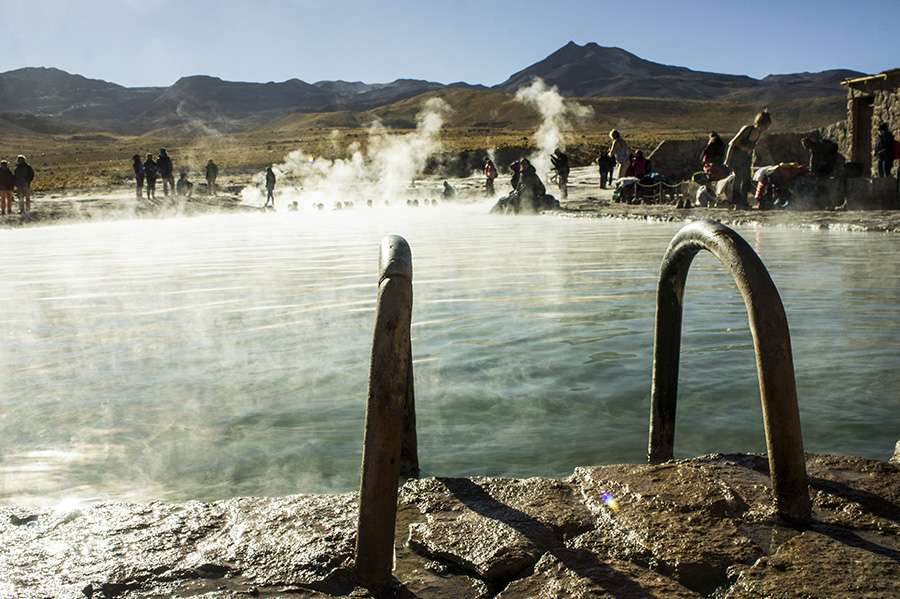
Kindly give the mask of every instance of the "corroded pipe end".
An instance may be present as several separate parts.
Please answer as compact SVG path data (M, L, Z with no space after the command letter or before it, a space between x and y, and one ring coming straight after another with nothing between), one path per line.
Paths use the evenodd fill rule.
M379 281L389 277L399 276L411 281L412 279L412 260L411 251L408 243L403 237L396 235L388 235L382 239L380 252L379 265Z

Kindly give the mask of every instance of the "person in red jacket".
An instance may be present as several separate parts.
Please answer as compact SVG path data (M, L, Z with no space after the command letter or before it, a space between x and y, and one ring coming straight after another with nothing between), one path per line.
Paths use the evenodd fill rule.
M631 164L631 168L632 176L636 177L639 179L645 176L649 171L649 163L644 156L642 151L638 150L635 154Z

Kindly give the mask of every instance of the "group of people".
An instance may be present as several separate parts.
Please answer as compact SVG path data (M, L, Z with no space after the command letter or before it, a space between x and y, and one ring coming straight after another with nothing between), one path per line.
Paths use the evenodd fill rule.
M13 214L12 203L14 191L18 198L19 210L20 215L27 215L31 210L32 186L35 176L35 171L28 163L24 155L19 155L16 160L15 168L11 169L7 160L0 160L0 215L9 215Z
M157 181L162 179L164 197L168 197L171 193L181 197L191 197L193 190L193 184L187 177L187 172L182 170L176 183L174 176L174 165L171 157L165 148L160 148L158 156L148 153L142 162L140 154L135 154L132 159L132 166L135 182L136 197L141 200L145 187L148 200L155 201ZM206 164L205 173L207 184L207 190L210 195L215 195L217 189L216 182L219 171L218 165L210 158Z

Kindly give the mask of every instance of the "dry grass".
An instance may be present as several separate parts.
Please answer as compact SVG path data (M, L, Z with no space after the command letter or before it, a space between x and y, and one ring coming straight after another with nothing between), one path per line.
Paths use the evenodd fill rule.
M198 134L183 130L158 131L139 136L82 133L52 134L30 132L13 123L0 131L0 157L14 158L20 152L27 156L37 172L35 186L37 190L64 189L121 185L131 177L131 156L136 153L143 155L165 146L176 160L176 169L186 168L198 178L208 158L213 158L220 166L224 175L248 175L280 161L291 150L301 149L309 154L330 158L341 157L353 141L365 148L368 124L377 119L401 135L415 126L415 116L427 98L441 96L454 108L441 137L447 152L461 152L506 146L529 147L540 118L535 111L515 101L509 94L485 90L448 89L426 94L362 113L293 114L251 131L229 134ZM750 120L759 106L746 102L721 102L636 98L581 98L574 100L592 107L594 116L577 124L566 140L584 156L608 145L607 131L614 127L623 131L633 148L651 149L662 139L700 138L713 128L726 135ZM809 130L844 118L845 104L843 97L779 103L770 106L775 120L774 130Z

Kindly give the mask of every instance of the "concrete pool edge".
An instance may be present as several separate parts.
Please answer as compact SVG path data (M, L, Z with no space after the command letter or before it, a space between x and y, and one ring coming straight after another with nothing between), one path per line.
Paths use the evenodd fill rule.
M851 595L865 590L871 596L896 596L900 584L900 465L858 457L808 454L806 460L815 515L811 526L795 530L776 519L763 455L711 455L653 465L617 465L582 467L566 478L426 478L406 482L400 492L394 576L411 597L530 597L553 591L568 596L701 596L715 593L723 597ZM11 506L0 507L0 595L82 597L208 596L224 597L289 593L366 596L355 586L352 575L357 503L355 493L261 498L246 497L207 503L105 503L33 514Z
M593 218L629 222L672 223L688 223L703 220L713 220L732 227L752 228L756 227L794 229L799 230L884 233L900 233L900 211L760 211L756 210L738 211L700 208L680 209L667 205L627 205L604 203L569 202L559 211L546 211L542 215L569 218Z

